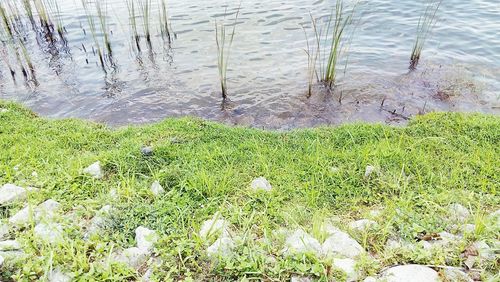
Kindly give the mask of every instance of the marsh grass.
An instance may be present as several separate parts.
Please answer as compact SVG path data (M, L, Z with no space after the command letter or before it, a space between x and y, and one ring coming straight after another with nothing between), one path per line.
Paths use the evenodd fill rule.
M101 49L97 33L97 31L95 19L90 6L88 0L82 0L82 4L85 12L89 27L90 30L93 38L96 50L96 52L98 56L100 64L103 70L106 71L106 66L102 49Z
M107 1L105 0L100 0L95 2L97 16L99 21L102 34L103 34L104 44L108 53L108 56L112 57L112 50L110 38L110 31L109 26L107 20L108 15L107 14Z
M137 23L137 18L135 0L126 0L127 8L128 12L129 22L130 28L133 34L133 38L138 51L141 51L140 42L140 37L138 32Z
M416 40L413 47L410 59L410 63L409 70L415 70L420 60L423 48L427 39L428 39L430 33L435 25L437 21L436 15L442 3L442 0L430 0L426 5L425 9L419 19L417 27L417 33Z
M166 0L161 0L159 12L160 24L160 29L162 37L162 38L167 39L167 40L169 44L172 42L172 38L170 22L169 20L167 6Z
M140 0L140 6L142 14L144 36L148 45L151 49L152 45L151 36L151 0Z
M235 35L237 22L239 15L240 11L240 7L237 8L235 16L230 33L227 33L227 27L224 21L218 23L216 19L215 24L216 40L217 52L218 64L217 64L219 75L221 91L223 101L226 101L227 97L227 73L228 65L230 57L231 50ZM225 13L227 13L227 9Z
M59 0L46 0L47 2L46 6L48 7L50 14L55 16L56 27L57 33L58 33L61 40L65 42L66 40L64 34L64 24L62 19L61 8L60 10Z

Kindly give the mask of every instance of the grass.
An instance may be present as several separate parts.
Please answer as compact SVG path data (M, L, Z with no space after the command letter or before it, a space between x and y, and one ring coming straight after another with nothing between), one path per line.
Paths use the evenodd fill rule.
M160 29L162 37L167 39L169 44L172 42L172 37L170 24L168 16L166 0L161 0L161 7L159 10L160 25Z
M283 228L303 228L322 240L321 225L327 219L344 228L352 219L367 217L371 210L383 211L376 219L380 226L366 234L350 233L380 259L362 257L357 265L363 277L395 263L408 263L461 265L460 252L472 241L496 242L499 230L487 218L487 213L500 207L498 192L500 178L500 117L475 114L435 113L417 117L406 127L360 124L281 132L229 127L193 118L171 119L148 126L110 129L102 125L73 119L53 120L42 118L15 104L0 102L0 184L9 183L40 188L28 201L34 205L50 198L60 202L65 213L73 214L75 219L61 218L68 236L64 244L52 246L41 244L28 232L14 232L27 254L19 261L6 261L0 275L0 281L31 281L40 279L52 268L60 267L72 273L77 280L118 281L135 280L143 273L118 264L103 263L113 250L134 244L134 230L139 224L158 231L161 237L154 253L163 261L153 277L161 281L240 281L245 280L288 281L293 274L312 275L320 281L331 281L344 275L333 268L329 260L317 259L308 255L292 257L282 255L283 237L274 231ZM450 222L445 208L451 203L460 203L471 210L476 228L457 249L430 251L419 248L414 252L383 250L385 239L396 234L411 241L422 231L437 232L444 230ZM234 232L240 235L233 259L213 261L206 256L207 244L196 235L203 221L211 218L217 212L229 221ZM114 211L107 229L86 241L82 239L83 229L78 223L90 219L104 204L112 203ZM249 188L251 180L264 175L274 187L272 193L252 192ZM104 179L96 180L83 174L81 170L97 160L101 161L105 172ZM153 196L148 188L155 179L168 191L162 196ZM483 270L485 279L499 271L494 263L475 266ZM18 211L23 205L0 207L0 215L7 217ZM141 146L152 146L155 153L147 158L140 153ZM377 172L368 177L364 176L366 165L376 166ZM116 188L117 198L113 200L108 194Z
M131 28L133 35L134 40L138 51L142 50L141 49L140 44L140 38L137 27L136 12L135 0L126 0L127 7L129 15L130 28Z
M105 0L100 0L95 3L97 16L99 20L101 31L103 35L104 43L105 46L109 56L111 57L113 52L112 51L111 42L109 38L110 31L107 22L107 1Z
M228 34L226 34L226 30L227 26L224 22L221 23L216 20L215 23L216 41L217 51L218 64L217 65L219 73L220 84L222 97L224 102L228 98L227 91L227 72L230 55L231 50L234 39L238 17L239 17L240 9L238 7L235 17L231 32ZM225 13L227 15L227 9Z
M442 0L430 0L426 5L426 7L423 13L420 17L418 22L417 31L417 35L416 40L413 47L410 59L410 65L409 70L415 70L419 62L424 45L430 33L435 25L437 20L436 17L437 13L442 2Z
M152 45L151 36L151 32L150 28L151 24L150 25L151 17L151 0L141 0L139 2L142 12L144 35L146 40L151 50L151 43Z
M105 72L106 70L106 66L104 58L103 52L100 46L98 37L97 33L97 29L94 16L91 7L89 6L90 2L87 0L81 0L85 13L88 23L96 49L97 54L102 68ZM101 25L104 21L100 18L99 18ZM98 4L96 3L96 5L100 5Z

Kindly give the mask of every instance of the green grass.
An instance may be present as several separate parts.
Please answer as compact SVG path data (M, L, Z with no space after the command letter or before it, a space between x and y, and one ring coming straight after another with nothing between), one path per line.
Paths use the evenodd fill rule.
M465 238L467 242L479 239L490 241L497 239L498 229L492 228L485 214L500 207L497 191L500 178L500 117L476 114L435 113L417 117L406 127L360 124L283 132L276 132L230 127L194 118L170 119L148 126L110 129L102 125L73 119L53 120L42 118L15 104L0 102L0 107L9 111L0 113L0 184L10 183L41 188L29 201L34 204L50 198L61 202L65 212L75 213L78 218L89 220L105 203L111 202L109 191L116 188L119 198L112 203L114 210L110 227L103 234L84 242L81 228L68 222L69 239L65 244L50 246L37 244L29 232L15 234L24 246L28 258L18 262L6 262L0 280L16 279L22 281L36 280L46 275L47 270L59 266L73 273L79 281L99 280L116 281L133 280L141 274L122 265L108 265L101 263L117 246L127 247L134 244L133 233L139 224L155 230L162 236L155 252L164 262L155 274L158 279L209 281L231 281L255 278L270 281L288 281L292 274L311 274L323 282L343 274L331 269L331 261L317 259L309 256L285 257L281 255L283 237L273 235L273 231L283 227L292 229L300 226L318 237L322 237L319 226L327 219L335 221L343 228L351 219L364 217L373 209L384 210L378 220L380 227L368 234L354 235L368 250L381 256L377 263L367 256L359 261L360 272L366 275L375 273L389 264L411 262L460 266L460 248L452 252L386 253L382 247L386 239L394 233L411 240L421 231L438 232L446 228L446 205L459 202L473 211L477 231ZM217 211L231 223L233 231L241 236L233 260L210 261L205 252L207 245L196 235L203 221L211 218ZM258 176L265 176L274 187L270 194L249 191L249 183ZM99 159L103 165L106 176L101 180L92 179L82 174L82 169ZM148 191L153 180L159 180L167 193L156 198ZM0 209L0 215L8 216L20 209L21 205ZM154 154L149 157L141 156L140 147L154 146ZM376 166L379 172L364 178L366 165ZM484 265L485 271L495 273L499 265Z

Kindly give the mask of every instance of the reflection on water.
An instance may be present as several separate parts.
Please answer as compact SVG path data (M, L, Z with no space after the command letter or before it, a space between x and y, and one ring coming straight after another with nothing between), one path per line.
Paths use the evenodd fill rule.
M393 123L403 122L412 115L437 110L499 113L500 73L500 6L496 0L472 0L444 1L438 16L438 22L430 39L426 44L419 69L409 74L407 69L417 23L423 7L418 0L379 0L363 1L359 7L362 15L350 48L349 66L338 87L332 94L317 86L314 96L307 100L307 57L304 51L306 44L302 25L309 25L310 13L317 17L330 14L336 0L265 0L243 1L228 72L229 103L223 106L220 99L214 28L214 20L234 12L238 6L224 0L169 0L168 5L171 24L177 36L170 46L160 38L159 8L154 7L151 19L153 49L149 50L144 41L140 53L134 52L125 0L108 0L108 15L114 66L105 72L100 67L95 45L80 0L59 0L62 20L66 30L67 46L61 42L49 44L40 40L26 27L27 48L34 63L38 84L26 85L20 76L14 83L6 66L0 68L0 98L19 100L41 114L53 117L77 117L106 122L115 125L152 122L171 116L194 115L213 120L259 127L284 129L363 120ZM137 19L139 32L142 32L141 19ZM342 104L338 102L339 94L343 96Z

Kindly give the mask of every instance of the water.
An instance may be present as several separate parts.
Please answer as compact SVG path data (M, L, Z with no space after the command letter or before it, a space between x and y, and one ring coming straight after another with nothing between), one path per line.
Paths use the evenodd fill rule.
M361 18L351 44L347 72L340 75L339 86L332 93L317 85L311 98L307 98L307 63L305 34L302 27L310 24L310 13L316 17L325 16L331 13L336 0L262 0L242 1L228 72L229 102L222 104L218 78L214 20L232 19L238 6L237 1L215 0L169 0L168 5L172 28L178 36L169 47L160 36L158 11L155 0L151 21L154 48L150 50L142 39L142 52L134 51L128 24L128 12L124 0L108 0L108 14L115 67L103 72L93 51L93 41L81 2L77 0L59 0L68 46L57 43L58 48L49 48L46 42L37 42L34 32L26 27L27 48L34 63L38 85L26 84L20 75L14 83L3 60L0 70L0 98L20 101L42 115L52 117L78 117L118 125L154 122L168 117L192 115L223 122L258 127L284 129L359 121L403 123L411 116L430 111L458 111L500 113L500 6L497 0L466 0L444 1L438 13L438 22L425 46L419 67L415 72L408 73L409 58L416 33L417 22L424 6L418 0L373 0L361 2L358 9ZM142 34L142 18L137 18L138 28ZM339 94L344 98L339 104Z

